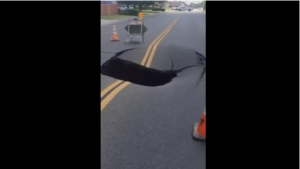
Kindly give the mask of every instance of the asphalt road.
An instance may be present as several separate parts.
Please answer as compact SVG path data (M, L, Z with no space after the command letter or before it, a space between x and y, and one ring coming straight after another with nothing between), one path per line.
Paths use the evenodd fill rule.
M203 69L203 65L199 64L197 58L199 57L191 50L194 50L205 55L205 27L205 14L198 12L169 12L145 17L145 25L149 28L145 35L145 43L141 44L137 43L131 44L126 44L126 32L124 29L128 21L123 21L115 23L120 42L111 42L112 28L112 24L101 26L101 51L114 53L126 49L139 47L138 49L126 52L119 57L140 64L146 52L147 48L155 38L159 36L178 16L180 16L178 20L158 46L150 67L162 70L170 70L173 62L175 70L191 65L197 65L183 71L171 82L162 86L152 87L130 84L119 93L107 105L101 112L101 169L205 169L206 153L206 143L193 140L191 135L193 128L193 124L198 121L205 105L205 77L197 84L198 80ZM117 80L107 76L101 75L101 91ZM114 54L103 54L101 56L101 65L112 57Z

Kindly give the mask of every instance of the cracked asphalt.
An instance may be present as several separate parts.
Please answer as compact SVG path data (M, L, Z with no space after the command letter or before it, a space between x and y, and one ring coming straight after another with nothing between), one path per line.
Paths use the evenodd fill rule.
M206 153L206 143L193 140L192 136L193 124L198 121L205 105L205 83L206 79L205 75L198 85L197 84L200 75L203 69L202 65L196 67L187 69L182 72L170 83L163 86L153 87L149 87L131 84L121 91L105 108L101 113L101 169L205 169ZM171 56L174 63L174 69L178 69L193 64L197 62L197 56L192 50L197 51L205 56L206 27L205 22L205 14L198 12L170 12L145 17L145 26L149 29L145 34L145 43L126 44L126 37L127 33L124 29L128 22L127 20L101 26L101 51L112 53L131 48L138 48L138 49L126 52L119 57L140 64L143 57L148 47L153 40L166 29L175 18L181 14L180 18L164 39L159 44L151 65L151 68L163 70L169 70L171 67ZM117 80L110 77L101 75L101 91ZM116 42L111 42L112 28L115 24L120 41ZM115 54L102 53L101 58L101 65Z

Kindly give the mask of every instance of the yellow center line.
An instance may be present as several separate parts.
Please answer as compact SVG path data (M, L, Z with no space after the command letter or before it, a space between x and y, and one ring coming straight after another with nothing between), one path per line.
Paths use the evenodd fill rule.
M179 17L178 17L166 28L167 29L163 31L149 46L145 54L141 63L141 65L145 65L145 61L146 62L153 45L159 40L159 38L163 36L165 32L167 32L170 27L173 26ZM117 80L117 81L113 83L107 87L102 91L101 92L101 98L107 94L109 92L115 87L119 85L120 83L125 82L121 80Z
M145 54L141 63L141 65L145 65L145 63L147 60L148 57L149 59L147 63L148 66L146 67L150 67L152 61L156 50L158 45L162 40L168 33L178 20L179 20L180 16L178 16L167 28L167 29L160 34L149 46ZM131 83L129 82L122 83L125 81L119 80L110 85L102 91L101 92L101 98L105 95L115 87L121 83L121 85L116 88L103 99L103 101L101 101L101 111L105 108L110 101L121 91ZM149 56L150 50L151 52L151 53ZM152 48L153 46L153 50L151 51ZM150 61L150 65L149 63Z
M130 84L130 82L126 82L122 84L114 90L102 101L101 102L101 111L105 108L108 103L121 91Z
M174 26L177 21L178 19L179 21L180 16L179 16L171 28L169 28L166 32L157 42L154 46L150 54L148 61L146 65L146 67L150 67L151 64L155 53L157 49L157 47L166 36L169 32L173 26Z
M181 16L179 16L165 29L167 30L165 30L151 43L148 48L143 59L141 63L141 65L144 65L145 67L145 62L146 62L148 57L146 56L149 56L150 51L155 43L170 29L173 27L179 18Z
M113 83L107 87L102 91L101 92L101 98L105 95L112 89L116 86L120 84L122 81L121 80L117 80L117 81Z

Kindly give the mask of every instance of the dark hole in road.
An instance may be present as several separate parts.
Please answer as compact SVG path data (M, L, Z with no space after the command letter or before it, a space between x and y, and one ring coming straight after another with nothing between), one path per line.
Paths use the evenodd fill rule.
M182 71L187 68L191 67L193 66L189 66L178 70L171 70L163 71L151 68L148 68L133 62L117 58L112 58L102 65L101 70L101 74L112 77L118 79L131 82L137 84L147 86L152 86L152 87L164 85L172 81L172 79L176 77L178 73Z
M172 66L171 70L160 70L146 67L130 61L118 58L118 56L129 50L134 50L132 49L127 49L118 53L106 62L101 66L101 74L125 81L128 81L132 83L151 87L160 86L164 85L172 81L173 78L177 77L177 74L186 69L192 67L197 66L195 65L187 66L177 70L172 70L173 66L173 60L172 62Z

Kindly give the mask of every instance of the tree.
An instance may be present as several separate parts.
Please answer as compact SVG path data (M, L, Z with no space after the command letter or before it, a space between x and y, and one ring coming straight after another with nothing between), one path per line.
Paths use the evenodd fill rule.
M157 1L160 7L164 6L167 1Z
M139 11L142 11L143 7L143 6L147 6L151 5L154 6L156 4L161 5L165 3L167 1L121 1L118 3L123 4L127 5L125 6L133 5L136 10L138 7Z
M203 1L201 4L201 5L205 10L206 8L206 1Z

